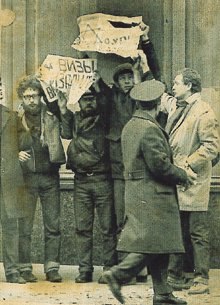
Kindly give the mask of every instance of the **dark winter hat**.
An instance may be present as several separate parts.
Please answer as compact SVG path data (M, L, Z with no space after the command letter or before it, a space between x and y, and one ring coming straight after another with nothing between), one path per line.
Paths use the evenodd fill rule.
M155 80L150 80L146 81L139 83L133 87L130 93L131 98L135 100L146 102L154 101L155 100L161 96L164 92L165 88L165 86L162 82Z
M125 64L118 65L115 70L113 75L113 79L116 83L118 80L119 75L127 73L133 73L132 64L128 63L123 63Z
M86 92L85 91L81 97L82 98L93 98L95 96L94 92L90 89L89 88Z

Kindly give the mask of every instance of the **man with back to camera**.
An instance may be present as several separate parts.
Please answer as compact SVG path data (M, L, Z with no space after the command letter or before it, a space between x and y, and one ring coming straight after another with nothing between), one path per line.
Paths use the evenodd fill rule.
M154 80L143 82L134 86L130 93L131 97L137 101L139 109L135 111L132 118L125 126L122 133L122 147L124 167L125 187L125 209L126 221L119 240L117 250L129 253L121 263L104 273L104 277L108 283L112 292L119 302L124 303L124 299L120 291L122 283L137 275L144 266L148 266L152 277L154 293L153 305L170 304L186 304L186 302L177 298L172 294L172 290L167 281L167 270L170 253L181 253L185 251L182 242L180 220L176 192L176 184L180 184L186 187L193 181L194 176L186 173L183 169L179 168L172 163L172 153L168 141L168 137L166 133L157 122L156 118L159 112L160 97L164 91L164 86L161 82Z
M208 282L209 276L209 231L207 214L210 188L212 165L212 160L217 156L219 149L219 144L218 123L212 109L208 104L201 100L201 78L197 71L189 68L185 68L178 73L174 80L173 89L174 97L165 94L162 98L161 110L168 114L168 118L166 130L170 137L169 141L173 151L174 159L174 164L194 173L197 177L194 184L186 190L180 187L177 188L183 236L186 254L172 256L170 261L168 282L176 289L179 290L191 287L183 271L183 259L187 262L191 262L191 270L186 270L194 273L194 279L193 284L189 291L189 294L200 294L209 292Z
M18 250L18 219L25 217L26 207L27 201L25 195L25 189L22 171L18 158L19 148L19 139L22 132L24 131L16 113L10 110L3 104L7 104L4 90L4 86L0 76L0 154L0 166L1 170L0 183L0 213L2 228L2 245L3 263L5 272L6 282L13 283L24 284L27 282L21 277L18 266L19 259Z
M106 120L102 111L99 96L94 90L89 90L82 95L79 101L80 111L73 113L67 108L67 100L62 92L58 92L58 105L60 109L60 114L62 126L62 137L66 139L72 139L68 147L67 154L67 168L71 169L74 173L74 211L76 230L76 236L79 264L79 274L74 281L77 283L83 283L92 282L93 278L93 224L96 210L103 239L103 270L107 270L117 263L116 242L116 233L113 212L113 187L110 172L110 168L108 142L105 137L106 131ZM99 283L103 283L102 274L98 281Z
M65 155L60 136L60 129L59 120L48 109L46 105L43 101L44 94L40 83L35 76L28 76L19 82L17 90L18 95L22 102L20 109L21 122L26 130L21 139L19 157L22 166L26 187L28 194L28 216L19 221L19 261L21 274L27 282L36 282L37 278L32 274L31 253L31 238L37 201L39 196L41 203L44 227L45 254L44 265L44 271L46 274L46 280L53 282L61 282L62 278L58 272L60 264L60 245L61 240L60 225L60 200L59 171L60 165L65 163Z

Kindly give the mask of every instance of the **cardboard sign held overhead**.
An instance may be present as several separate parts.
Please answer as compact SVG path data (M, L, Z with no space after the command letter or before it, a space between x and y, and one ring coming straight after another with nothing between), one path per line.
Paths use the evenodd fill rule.
M40 68L40 80L44 91L46 95L49 102L52 102L57 99L56 89L66 93L68 97L68 102L71 104L75 104L80 98L85 91L90 87L93 82L93 77L94 73L97 69L97 59L78 59L70 57L66 57L54 55L49 54L46 58L42 64Z
M139 42L140 35L142 34L141 30L139 26L142 21L142 16L134 17L128 17L108 15L99 13L78 17L77 21L79 26L80 32L80 36L76 39L72 45L73 48L80 51L97 51L103 53L114 53L119 55L123 57L137 57L138 55L137 50Z

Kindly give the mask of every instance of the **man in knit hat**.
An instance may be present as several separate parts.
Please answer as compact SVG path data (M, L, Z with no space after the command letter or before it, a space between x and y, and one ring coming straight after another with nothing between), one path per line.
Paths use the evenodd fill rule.
M139 74L139 70L136 64L134 66L130 63L125 63L116 67L116 68L113 74L114 86L110 88L100 79L97 83L101 94L106 102L109 119L108 133L107 137L109 141L110 155L111 171L114 187L114 203L117 227L118 234L120 232L124 223L124 212L125 208L124 197L124 193L125 183L123 175L124 168L122 159L121 140L122 129L132 116L136 108L136 102L129 94L135 83L135 78ZM143 23L141 25L143 33L139 40L143 51L146 56L147 62L150 69L148 77L160 79L160 70L155 51L152 43L149 39L148 33L150 28ZM147 281L147 272L143 272L140 276L137 277L137 281Z

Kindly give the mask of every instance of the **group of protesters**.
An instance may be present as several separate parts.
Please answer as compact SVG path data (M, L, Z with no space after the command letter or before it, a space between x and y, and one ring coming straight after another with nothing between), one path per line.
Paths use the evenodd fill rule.
M208 280L209 276L209 235L207 215L212 165L217 159L219 148L218 124L213 111L208 104L201 100L201 78L197 71L186 67L178 73L173 82L173 95L166 94L154 48L148 36L149 27L142 23L141 28L140 44L145 55L150 71L141 74L141 82L134 84L140 69L138 64L125 63L116 67L113 74L114 85L110 88L96 71L93 84L82 96L79 101L80 110L73 113L68 107L68 98L65 93L58 91L56 101L49 104L38 77L30 75L20 81L17 90L21 103L17 114L1 104L1 206L3 260L7 282L24 284L38 281L32 271L31 256L31 238L37 201L40 197L43 218L45 247L44 270L47 280L53 282L61 282L63 277L59 274L61 238L60 225L60 202L59 169L63 163L74 172L74 208L76 243L79 267L79 275L75 278L75 283L87 283L93 281L93 225L96 210L102 235L103 255L103 272L98 280L99 284L108 284L113 294L120 302L124 303L121 286L129 283L146 282L148 271L152 277L154 291L153 304L187 304L172 294L173 290L188 289L190 294L201 294L209 292ZM61 138L70 140L66 158Z

